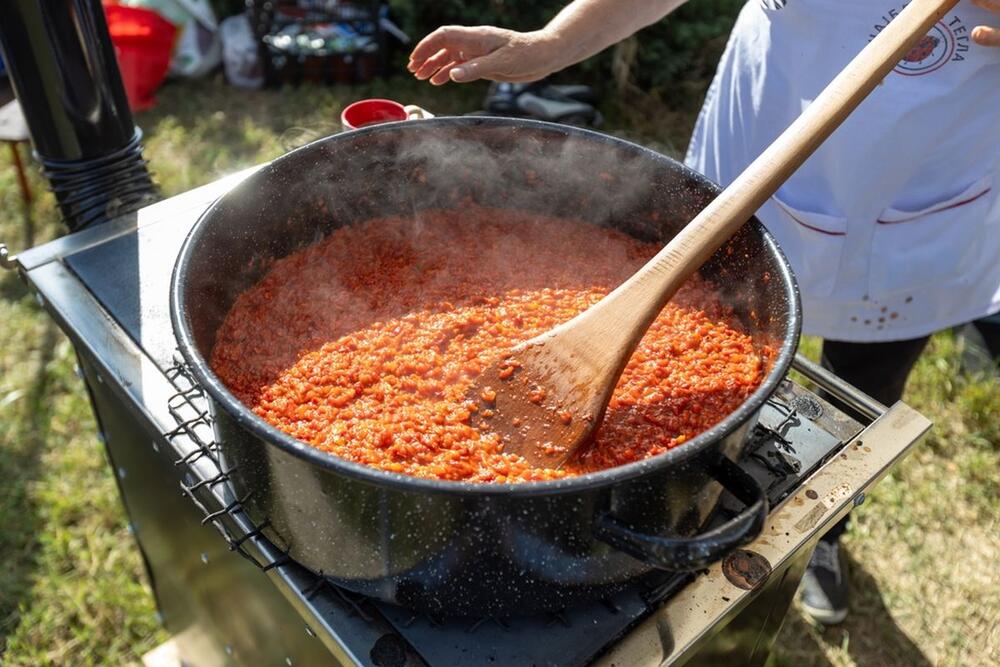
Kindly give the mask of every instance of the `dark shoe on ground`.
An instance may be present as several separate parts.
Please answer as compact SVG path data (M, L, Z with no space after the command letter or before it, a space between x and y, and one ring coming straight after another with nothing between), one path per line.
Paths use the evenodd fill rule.
M814 620L824 625L836 625L846 618L848 611L848 576L846 559L837 541L828 542L820 539L800 585L800 601L803 608Z
M602 123L602 116L592 105L561 92L559 87L538 82L529 84L513 83L492 83L485 102L486 115L512 116L580 126L599 127ZM573 86L562 86L581 96L585 87Z

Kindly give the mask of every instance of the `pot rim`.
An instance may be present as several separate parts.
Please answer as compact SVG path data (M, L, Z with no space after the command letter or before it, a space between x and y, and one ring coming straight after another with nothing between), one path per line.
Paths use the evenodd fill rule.
M182 287L186 282L190 258L213 213L227 196L253 184L256 179L265 179L285 162L301 158L301 154L364 135L388 132L418 132L426 126L482 126L524 128L576 136L611 144L656 162L682 167L698 184L720 192L717 184L675 160L635 143L586 129L533 120L495 117L438 117L426 120L385 123L326 137L300 147L276 159L218 198L201 214L184 241L173 270L170 291L170 316L180 352L190 367L195 379L209 394L214 409L221 407L241 426L262 440L308 463L376 485L384 485L401 490L461 496L530 496L570 493L612 485L686 462L703 454L715 443L732 433L757 412L786 376L796 351L801 330L801 307L798 287L787 259L776 240L755 216L748 221L779 261L780 279L789 302L788 331L770 372L755 391L735 410L714 426L685 443L654 457L592 473L557 480L510 483L481 483L429 479L394 473L347 460L309 445L272 426L237 399L211 370L195 344L187 318Z

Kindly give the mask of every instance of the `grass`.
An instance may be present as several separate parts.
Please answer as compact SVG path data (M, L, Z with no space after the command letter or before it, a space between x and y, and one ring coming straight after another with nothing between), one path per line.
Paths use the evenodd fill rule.
M126 523L81 383L74 374L75 359L71 346L10 273L0 277L0 388L0 552L5 558L0 574L0 664L13 665L116 664L155 645L162 637L155 618L151 599L142 577L138 553L126 529ZM5 239L16 239L17 224L5 219L0 228ZM14 184L3 182L3 198L9 201ZM55 225L41 225L40 233L46 236L56 233ZM6 200L4 212L18 209ZM37 208L49 209L43 201Z
M1000 553L1000 487L996 482L1000 461L1000 383L996 376L969 376L961 371L962 344L951 332L936 335L912 374L905 399L936 423L928 437L905 462L886 477L854 515L853 526L846 539L852 567L853 613L843 626L823 631L807 622L801 614L792 614L783 631L778 665L915 665L1000 665L1000 586L994 574ZM807 352L817 349L816 341L807 341Z
M12 273L0 273L0 520L0 662L6 665L119 664L132 662L163 639L138 554L131 539L82 386L75 375L72 348ZM936 336L917 366L906 399L934 420L936 427L926 442L879 486L857 513L847 543L853 568L854 612L845 625L825 631L812 625L796 610L787 618L773 662L778 666L1000 665L1000 584L994 574L1000 558L1000 384L995 377L970 377L962 372L960 340L947 333ZM442 115L475 109L481 101L482 87L437 89L398 80L360 88L305 88L289 91L239 91L211 80L169 85L161 91L159 107L137 119L145 131L147 154L164 195L174 194L281 153L312 138L335 131L343 103L366 96L385 96L420 104ZM692 120L691 110L674 110L650 98L607 107L608 130L677 156L682 152ZM54 205L36 174L31 179L38 196L31 209L36 239L26 239L16 180L4 152L0 166L0 239L18 249L62 234ZM817 341L806 340L803 348L815 355Z

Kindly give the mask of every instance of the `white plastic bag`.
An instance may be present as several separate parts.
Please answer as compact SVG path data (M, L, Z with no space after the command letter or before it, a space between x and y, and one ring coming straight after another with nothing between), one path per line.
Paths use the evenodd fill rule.
M222 48L218 33L219 26L208 0L121 0L120 4L145 8L156 12L178 27L178 36L170 66L169 74L173 76L188 77L201 77L220 64Z
M188 18L181 28L179 37L171 63L170 74L183 77L199 77L208 73L220 64L222 57L221 41L218 35L218 24L208 0L172 0L186 11Z
M243 13L223 20L219 31L222 43L224 68L227 79L234 86L245 88L259 88L263 86L264 80L257 43L248 16Z

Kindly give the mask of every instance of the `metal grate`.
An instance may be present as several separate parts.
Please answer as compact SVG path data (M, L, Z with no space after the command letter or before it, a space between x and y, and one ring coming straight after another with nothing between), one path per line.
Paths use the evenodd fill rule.
M168 400L168 410L178 426L164 434L179 455L173 463L182 471L181 492L192 501L203 516L201 524L214 526L230 548L264 571L292 562L286 552L275 545L263 532L271 527L267 523L256 525L243 513L243 504L250 498L252 491L241 497L237 497L229 481L235 466L225 467L214 438L207 397L190 372L188 365L176 354L173 365L164 374L177 390Z

